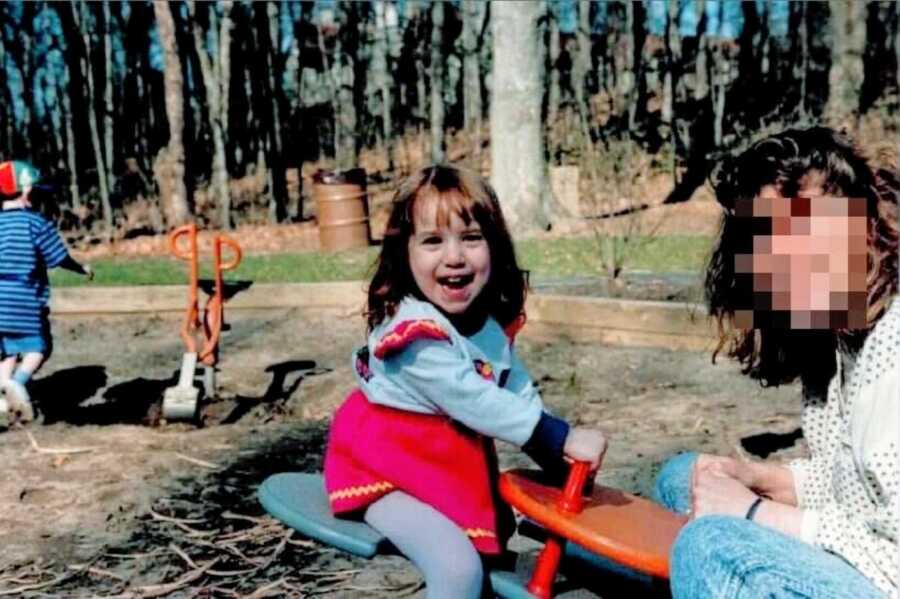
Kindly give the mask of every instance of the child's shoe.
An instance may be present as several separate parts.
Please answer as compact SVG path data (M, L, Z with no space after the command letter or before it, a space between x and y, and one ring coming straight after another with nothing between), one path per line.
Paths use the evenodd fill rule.
M11 422L17 422L23 424L30 422L34 419L34 410L30 400L30 397L24 385L13 379L8 379L3 384L3 388L5 392L9 413L9 418Z

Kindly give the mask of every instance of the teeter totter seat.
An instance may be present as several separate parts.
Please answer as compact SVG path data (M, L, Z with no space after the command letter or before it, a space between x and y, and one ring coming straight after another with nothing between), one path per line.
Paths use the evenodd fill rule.
M304 473L280 473L268 477L258 489L258 499L268 513L289 527L309 537L361 557L370 558L377 554L390 551L390 544L385 537L363 522L336 518L332 514L322 476L318 474Z
M268 513L289 527L308 537L364 558L371 558L379 554L396 554L396 550L386 538L364 522L335 518L332 514L321 474L301 473L280 473L268 477L258 489L258 499ZM489 573L494 593L505 599L528 599L532 597L525 588L524 583L512 572L495 570Z
M686 519L645 500L617 490L596 486L589 497L582 497L580 493L588 473L586 464L575 464L563 490L542 483L539 474L532 471L514 470L500 475L500 492L504 499L534 524L520 527L520 533L536 538L546 537L545 546L538 558L531 581L523 580L513 572L497 570L489 572L494 592L505 599L543 598L552 596L552 584L563 555L589 565L608 563L604 558L657 578L668 578L668 550ZM267 477L258 490L259 501L267 512L286 525L311 538L364 558L396 552L388 539L363 522L336 518L332 515L322 475L307 473L281 473Z

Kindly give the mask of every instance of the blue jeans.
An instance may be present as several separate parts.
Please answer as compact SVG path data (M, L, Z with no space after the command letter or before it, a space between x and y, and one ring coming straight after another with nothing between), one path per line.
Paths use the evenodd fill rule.
M670 562L670 583L673 597L697 599L712 597L724 599L788 598L809 597L831 599L860 598L881 598L885 596L873 583L845 560L820 548L751 521L727 516L705 516L688 523L679 534L673 546ZM685 513L690 509L690 490L691 474L697 457L696 453L683 453L669 459L659 473L654 490L655 500L673 511Z

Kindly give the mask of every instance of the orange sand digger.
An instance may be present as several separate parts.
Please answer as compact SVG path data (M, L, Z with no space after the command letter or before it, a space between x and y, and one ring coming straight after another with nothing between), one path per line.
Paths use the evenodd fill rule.
M194 384L196 367L198 360L205 366L202 384L205 397L216 397L215 367L218 361L220 336L224 322L224 291L223 272L237 267L241 260L242 255L240 247L236 241L224 235L216 235L213 242L214 264L214 288L204 308L201 322L198 297L199 283L199 261L196 224L189 224L173 230L169 236L169 251L178 258L189 262L189 273L188 303L180 333L186 349L183 355L178 384L165 390L163 401L163 417L169 420L195 418L200 394ZM222 246L227 246L234 255L231 261L222 263ZM187 238L186 248L179 242L182 237Z

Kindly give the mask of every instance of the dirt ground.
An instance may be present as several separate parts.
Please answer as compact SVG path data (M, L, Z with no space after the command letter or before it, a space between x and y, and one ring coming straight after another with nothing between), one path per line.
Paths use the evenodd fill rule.
M267 475L281 471L319 471L329 416L351 385L348 354L363 338L363 321L354 315L283 310L229 313L230 331L225 332L219 378L221 399L204 407L205 426L157 423L162 389L173 383L181 355L177 315L54 319L55 353L34 384L34 394L44 414L44 423L0 433L0 585L0 595L71 597L98 596L423 596L417 572L399 556L359 560L294 535L263 515L254 490ZM739 375L735 366L724 361L712 366L708 354L578 344L562 339L550 343L531 341L525 333L518 345L550 408L574 423L596 425L609 432L613 442L598 480L603 483L647 495L660 460L683 449L784 458L802 451L798 431L799 391L795 388L767 390ZM528 459L506 446L500 448L502 467L525 465Z

